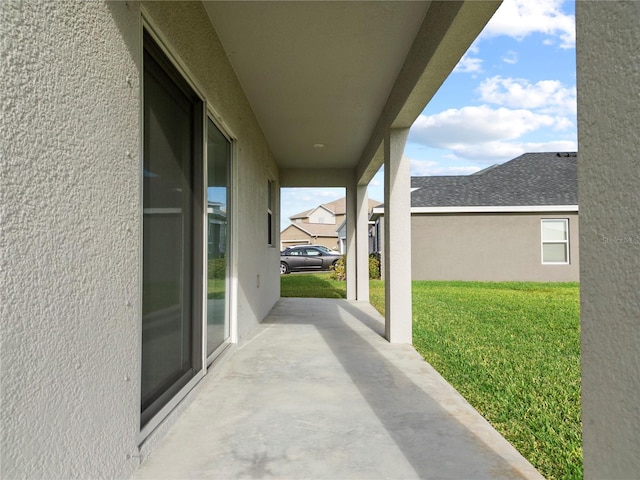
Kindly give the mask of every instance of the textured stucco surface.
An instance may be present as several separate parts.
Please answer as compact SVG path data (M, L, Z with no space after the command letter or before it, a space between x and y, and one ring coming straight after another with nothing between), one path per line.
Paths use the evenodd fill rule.
M560 212L556 214L517 214L429 215L412 214L412 279L419 280L513 281L562 282L579 281L579 228L578 215ZM564 218L569 220L570 261L568 265L542 265L541 260L541 218Z
M138 373L139 269L139 83L136 52L128 49L138 34L138 12L124 3L3 1L0 5L2 49L2 186L1 190L2 388L2 478L115 478L128 476L138 464L136 439L139 406Z
M640 2L576 2L578 103L579 175L581 242L582 389L583 395L583 438L585 479L637 478L640 469L640 320L640 133Z
M385 336L391 343L412 343L411 264L410 171L409 161L403 154L409 129L392 129L385 138L384 152L385 158L385 187L384 200L386 216L384 226L384 257L385 303Z

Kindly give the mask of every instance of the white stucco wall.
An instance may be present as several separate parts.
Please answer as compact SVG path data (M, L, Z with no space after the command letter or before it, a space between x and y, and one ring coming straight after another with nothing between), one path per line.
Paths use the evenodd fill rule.
M2 478L115 478L128 476L138 464L135 454L139 415L138 366L139 278L139 82L136 51L129 50L139 33L138 15L123 3L5 1L0 3L2 50L2 148L1 197L2 385Z
M140 398L140 265L141 231L140 86L141 16L138 2L27 2L10 0L0 3L2 50L2 117L1 209L2 373L2 478L128 478L137 466ZM234 281L237 286L238 335L240 342L267 313L279 297L278 234L276 229L275 247L267 247L266 219L267 177L278 180L278 169L201 3L168 3L146 5L149 18L187 67L203 93L235 137L234 233Z
M577 44L578 115L581 266L582 378L584 467L586 479L608 479L637 478L640 471L640 326L640 9L640 2L576 2Z

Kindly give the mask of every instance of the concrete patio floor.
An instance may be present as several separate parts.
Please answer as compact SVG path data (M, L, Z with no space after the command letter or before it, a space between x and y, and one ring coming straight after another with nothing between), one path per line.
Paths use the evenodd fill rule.
M309 479L487 479L542 478L536 470L501 436L409 345L390 345L383 337L383 319L368 303L326 299L281 299L250 339L201 382L198 395L135 475L136 479L219 479L252 478Z

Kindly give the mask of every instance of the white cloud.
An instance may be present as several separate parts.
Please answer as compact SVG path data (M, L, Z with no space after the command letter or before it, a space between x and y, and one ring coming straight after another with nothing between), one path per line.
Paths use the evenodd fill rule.
M459 160L463 159L481 163L496 163L518 156L525 152L540 151L575 151L578 145L571 137L574 130L574 123L568 117L542 114L525 109L492 108L486 105L464 107L460 109L450 109L434 115L421 115L416 121L411 129L408 141L430 147L448 150L454 159ZM533 142L522 141L520 137L542 129L560 131L565 131L563 140ZM419 174L447 174L434 163L412 164L413 169L428 173ZM448 170L449 174L469 173L455 170Z
M518 61L518 54L517 52L513 50L508 50L502 57L502 61L509 64L516 64Z
M541 113L555 113L575 115L577 106L576 99L576 87L565 87L559 80L543 80L533 84L525 79L504 78L500 76L484 79L478 89L481 101L514 108L539 109Z
M482 64L483 60L480 58L473 58L465 54L458 63L452 72L461 73L478 73L482 72Z
M520 40L533 33L540 33L559 38L561 48L575 48L575 16L564 13L561 8L563 0L505 0L485 28L482 36L492 36L507 35ZM545 44L550 40L546 38Z
M411 176L423 176L446 175L465 175L473 173L480 170L480 168L476 166L445 166L441 165L437 162L428 160L421 160L409 159L410 163Z
M555 119L555 129L558 130L562 131L563 130L567 130L575 127L575 124L569 118L561 116L556 116Z
M283 188L281 191L282 198L288 200L306 202L318 202L314 206L343 197L345 194L343 188ZM302 208L297 211L305 210Z
M476 161L482 163L499 163L516 157L524 153L533 152L556 152L577 151L577 142L570 140L556 140L547 142L511 142L495 141L472 145L470 144L459 143L450 147L457 157Z
M461 142L468 144L476 144L494 141L501 141L517 139L523 135L543 127L550 127L558 129L566 128L567 124L563 118L540 114L524 109L512 109L502 108L494 109L485 105L480 106L469 106L458 109L450 109L434 115L421 115L412 126L409 139L411 141L437 148L448 148Z

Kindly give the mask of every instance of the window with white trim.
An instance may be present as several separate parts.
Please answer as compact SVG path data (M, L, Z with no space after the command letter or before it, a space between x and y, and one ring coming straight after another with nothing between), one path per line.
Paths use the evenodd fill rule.
M541 219L541 255L543 264L569 264L569 223L568 219Z

